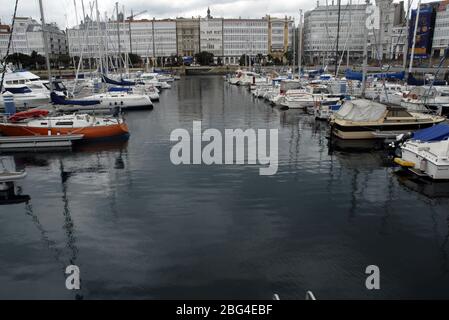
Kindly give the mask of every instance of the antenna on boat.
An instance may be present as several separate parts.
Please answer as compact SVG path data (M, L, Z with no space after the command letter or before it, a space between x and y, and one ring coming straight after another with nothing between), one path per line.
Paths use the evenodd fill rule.
M46 31L46 26L44 13L42 0L39 0L39 4L41 17L42 31L44 43L44 46L46 61L47 68L48 78L50 86L50 91L52 94L53 90L53 83L51 73L51 68L49 54L48 41L48 37Z

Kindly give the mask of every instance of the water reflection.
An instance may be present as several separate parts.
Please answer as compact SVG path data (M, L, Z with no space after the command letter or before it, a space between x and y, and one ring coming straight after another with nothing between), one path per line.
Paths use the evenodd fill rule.
M395 174L400 184L406 188L413 191L432 199L439 198L449 198L449 181L433 181L427 178L417 176L410 172L405 170L396 170Z
M15 188L17 187L14 186L4 191L0 191L0 205L9 205L25 203L29 201L31 199L29 195L23 195L20 187Z
M17 155L16 163L27 170L28 176L20 185L17 194L29 194L31 198L27 203L0 208L0 251L2 255L0 296L48 298L43 290L31 295L29 288L50 288L54 298L77 298L65 289L63 269L72 262L79 265L82 272L82 290L78 298L94 299L111 298L139 299L210 298L269 299L275 291L285 299L303 299L305 290L312 290L321 298L448 298L449 292L447 285L448 215L449 199L445 194L431 199L402 184L383 151L356 152L335 148L329 143L328 123L315 121L313 117L297 110L284 111L273 108L261 100L254 100L245 89L225 85L220 77L188 77L176 83L172 90L161 91L161 101L151 113L128 113L127 120L131 134L129 141L122 143L86 145L75 148L72 153ZM261 177L254 166L174 166L169 160L171 131L176 128L191 128L192 120L203 120L203 128L279 129L279 170L276 176ZM383 288L379 293L368 292L363 285L363 272L368 264L381 265ZM22 265L32 265L31 276L23 277Z

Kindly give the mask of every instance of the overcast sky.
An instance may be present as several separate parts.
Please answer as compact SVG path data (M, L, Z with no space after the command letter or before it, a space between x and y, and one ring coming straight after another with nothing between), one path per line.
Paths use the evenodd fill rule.
M212 16L225 17L259 18L268 14L282 17L286 15L294 17L298 20L298 9L310 10L316 6L316 1L312 0L284 0L280 1L268 0L159 0L155 1L147 0L124 0L119 1L120 9L125 5L125 11L128 16L131 10L137 13L147 9L147 13L138 17L141 18L173 18L179 16L189 17L194 16L205 16L209 5ZM75 13L74 0L43 0L45 13L47 22L55 22L62 28L75 25L77 20ZM19 0L18 12L18 16L22 16L39 18L39 13L38 0ZM1 0L0 13L0 18L3 23L10 23L14 8L15 0ZM103 16L106 11L110 17L117 0L99 0L99 9ZM82 14L81 0L75 0L77 4L78 15L78 19L81 20ZM86 13L90 13L89 4L94 0L84 0ZM352 0L353 3L364 3L364 0ZM325 0L320 0L320 4L326 4ZM342 0L342 4L346 4L349 0ZM419 0L411 0L416 4ZM430 2L430 0L425 0L422 2ZM332 0L327 0L331 5Z

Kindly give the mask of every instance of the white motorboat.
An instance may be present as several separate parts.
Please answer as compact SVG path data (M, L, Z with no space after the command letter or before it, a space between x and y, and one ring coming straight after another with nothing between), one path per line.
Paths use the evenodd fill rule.
M160 81L159 76L157 73L143 73L138 79L139 81L144 83L146 85L151 85L157 88L165 89L169 89L172 87L168 83L164 81Z
M418 86L411 89L409 93L402 98L401 105L411 111L422 112L435 112L440 115L449 115L449 86Z
M405 108L399 107L391 107L374 101L363 99L350 100L345 101L342 107L330 119L333 134L339 138L351 140L378 139L384 139L388 137L394 137L402 133L411 132L430 127L446 120L444 117L425 114L408 112Z
M425 176L435 180L449 180L449 125L445 124L440 124L431 128L415 133L413 137L405 142L401 147L401 157L395 158L394 162L420 176Z
M389 83L383 83L379 81L375 81L369 85L366 89L365 97L369 99L375 100L380 102L399 106L402 102L403 94L407 89L401 85L397 84Z
M48 104L50 100L50 96L49 93L38 92L34 92L29 89L27 85L18 84L14 85L8 85L5 89L4 93L8 93L11 94L14 100L17 110L25 110L46 104ZM0 95L0 109L4 109L4 101L3 96Z
M285 101L281 104L291 109L306 108L310 107L314 107L317 101L325 101L329 103L335 103L340 100L341 96L337 95L331 95L328 90L326 86L322 85L308 85L305 89L297 90L289 90L286 94Z

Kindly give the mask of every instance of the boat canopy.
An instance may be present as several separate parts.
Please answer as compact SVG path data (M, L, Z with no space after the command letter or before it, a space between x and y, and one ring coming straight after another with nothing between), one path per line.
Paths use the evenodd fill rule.
M110 87L108 90L108 92L129 92L130 90L130 88L116 87Z
M427 80L429 81L423 80L419 80L415 78L412 74L409 74L408 79L407 81L408 85L419 86L427 85L440 86L444 86L447 84L446 81L442 80Z
M102 81L108 84L119 86L135 86L135 82L127 81L123 80L123 79L120 81L116 81L109 78L104 75L102 75Z
M380 120L384 115L387 109L385 105L373 101L362 99L352 100L346 101L340 109L335 115L336 118L344 120L358 122L356 121L365 122L374 122Z
M417 140L424 142L432 142L445 140L449 138L449 124L443 123L431 127L414 132L412 139Z
M57 95L56 93L52 92L50 96L51 96L51 102L56 105L69 105L88 106L97 105L101 103L99 100L68 100L63 97Z
M387 73L369 74L368 73L367 78L388 79L392 80L390 79L403 80L405 77L405 72L399 72L395 73ZM358 72L347 69L345 72L345 78L348 80L356 80L361 81L363 80L363 76L362 72Z

